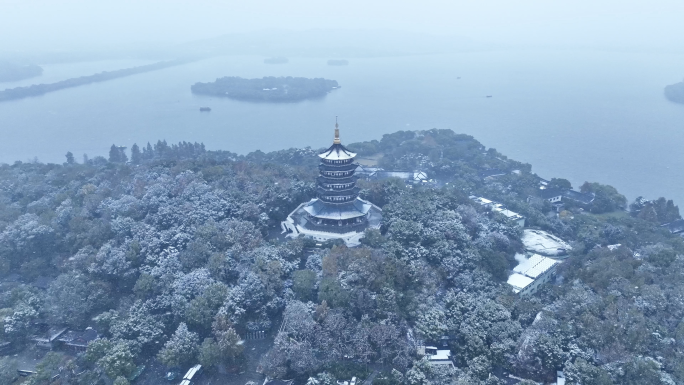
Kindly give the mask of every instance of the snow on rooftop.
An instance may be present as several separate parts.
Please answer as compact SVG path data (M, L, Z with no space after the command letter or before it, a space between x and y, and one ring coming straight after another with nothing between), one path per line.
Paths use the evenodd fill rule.
M491 210L499 213L505 216L510 219L514 219L515 220L524 218L523 216L517 213L504 208L504 206L500 204L496 204Z
M485 206L493 203L492 201L482 197L472 196L469 197L469 198L483 206Z
M526 249L535 253L550 256L562 255L573 248L570 245L561 239L553 235L541 230L526 229L523 233L522 241Z
M450 359L451 354L451 350L437 350L437 354L430 356L430 360L446 360Z
M515 273L508 277L507 283L513 287L515 293L519 292L531 284L534 280L519 273Z
M538 254L535 254L527 260L521 263L512 270L517 273L524 275L532 279L535 279L559 263L559 262L550 258L545 257Z

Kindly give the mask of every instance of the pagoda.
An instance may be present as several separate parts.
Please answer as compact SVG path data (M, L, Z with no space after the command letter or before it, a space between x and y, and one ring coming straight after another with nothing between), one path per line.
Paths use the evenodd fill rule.
M358 197L360 189L355 185L358 178L354 173L359 164L354 162L355 154L342 145L339 135L339 125L335 123L335 134L332 146L318 155L321 161L319 165L319 176L317 177L316 198L302 204L289 215L287 220L283 222L283 231L288 232L290 236L306 235L322 241L335 238L344 239L347 244L353 245L362 235L366 228L379 228L381 217L381 209L369 202Z

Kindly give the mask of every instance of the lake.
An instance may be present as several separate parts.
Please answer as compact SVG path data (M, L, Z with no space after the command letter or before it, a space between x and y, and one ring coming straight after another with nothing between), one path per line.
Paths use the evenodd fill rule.
M287 65L263 65L263 57L243 56L219 57L161 70L51 93L40 97L0 103L0 162L28 161L35 157L44 162L63 162L66 151L72 151L80 162L82 154L107 156L111 144L130 146L165 139L170 143L186 140L203 142L209 150L223 149L243 154L258 149L268 151L292 147L324 147L332 141L335 116L339 115L342 143L375 139L397 130L441 128L468 134L509 157L533 164L533 171L546 178L565 177L577 187L586 180L611 184L631 200L640 194L652 199L662 195L684 204L684 106L668 102L663 95L663 87L681 80L684 75L684 55L678 54L519 50L389 58L349 59L349 66L326 66L327 58L291 58ZM208 82L224 76L260 77L265 76L323 77L339 81L341 88L330 93L325 99L288 104L251 103L193 95L189 87L197 81ZM47 65L42 77L11 83L0 83L0 89L58 80L150 63L136 60ZM213 109L209 114L198 112L203 105Z

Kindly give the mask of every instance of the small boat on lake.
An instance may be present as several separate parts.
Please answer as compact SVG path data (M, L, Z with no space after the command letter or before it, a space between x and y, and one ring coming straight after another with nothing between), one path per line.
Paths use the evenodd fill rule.
M207 107L200 107L200 112L210 112L211 110L211 108Z

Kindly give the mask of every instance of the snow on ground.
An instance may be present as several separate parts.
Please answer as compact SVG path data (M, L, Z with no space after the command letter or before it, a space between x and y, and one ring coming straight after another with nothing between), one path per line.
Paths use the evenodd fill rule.
M568 243L557 237L547 232L541 230L525 229L522 237L522 241L526 249L531 252L551 257L564 255L573 248Z

